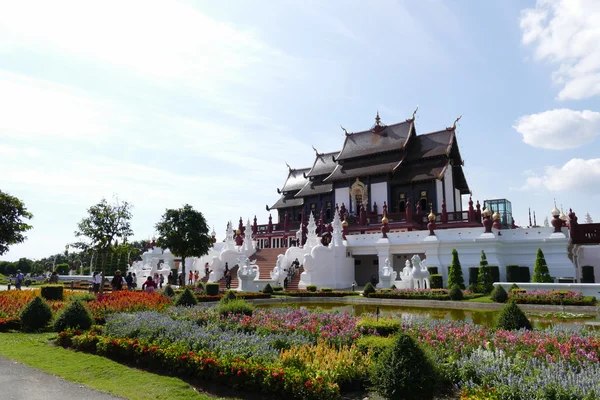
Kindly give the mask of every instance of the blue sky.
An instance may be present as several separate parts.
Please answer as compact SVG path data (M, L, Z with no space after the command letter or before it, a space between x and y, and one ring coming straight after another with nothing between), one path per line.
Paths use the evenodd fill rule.
M89 206L114 194L133 203L135 239L148 239L164 210L188 203L204 213L221 238L227 221L256 216L266 224L265 204L274 204L287 173L285 162L297 168L310 166L314 159L313 145L321 152L340 150L344 137L340 124L351 132L370 128L378 110L385 124L407 119L418 104L417 133L424 133L448 127L462 113L457 136L474 199L509 198L517 224L527 225L527 208L535 209L540 225L553 207L553 199L578 213L581 221L587 212L600 221L599 191L600 179L600 4L594 0L480 1L198 1L52 2L0 2L0 188L22 199L35 217L26 242L13 247L2 259L39 258L62 250Z

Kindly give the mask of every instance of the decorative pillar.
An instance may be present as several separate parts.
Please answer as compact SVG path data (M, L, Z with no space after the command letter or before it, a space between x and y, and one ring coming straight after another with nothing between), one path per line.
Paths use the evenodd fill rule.
M472 197L470 196L468 204L469 204L468 213L468 222L474 222L476 219L476 215L473 205Z
M410 198L407 198L406 202L406 206L405 217L407 223L409 223L413 222L412 219L412 210L410 200ZM387 209L387 207L384 201L384 205Z
M485 208L482 214L484 218L483 220L483 224L485 229L485 233L492 233L492 228L493 222L491 219L491 213L490 209Z
M492 217L493 221L493 228L497 229L500 231L502 227L500 220L501 218L500 214L496 211L493 215ZM501 232L499 232L498 235L501 235Z
M240 234L244 232L244 228L243 224L242 217L240 217L238 227L237 229L240 231Z
M272 217L271 214L269 216L267 230L268 233L272 233L273 231Z
M373 215L374 213L376 217L378 214L378 207L376 202L374 202L373 205Z
M417 204L416 210L416 214L417 222L420 224L418 225L422 224L422 209L419 201Z
M237 246L241 246L243 244L243 240L242 233L240 229L237 229L236 231L235 242Z
M253 221L252 230L252 231L255 236L258 232L257 218L255 214L255 216Z
M475 218L476 222L481 223L482 223L482 217L481 206L479 202L479 200L477 200L476 207Z
M344 203L342 203L342 205L340 209L340 219L342 220L346 220L347 212L346 208Z
M428 228L430 233L429 232L429 236L435 236L435 232L434 232L436 216L435 215L431 210L428 216L429 223L427 225Z
M386 239L388 238L387 233L388 233L390 229L388 225L389 221L387 215L387 206L384 202L383 211L383 216L382 221L381 219L382 224L381 228L382 238Z
M448 217L445 200L442 201L442 205L441 222L444 224L448 223Z
M364 206L364 204L361 204L359 211L359 220L361 225L364 226L366 225L366 212Z
M552 209L551 214L553 218L551 222L551 223L554 228L554 232L552 233L561 233L562 222L560 218L560 212L557 208L555 202L553 210Z
M346 218L345 217L342 223L342 236L343 240L346 240L346 235L348 232L348 222Z

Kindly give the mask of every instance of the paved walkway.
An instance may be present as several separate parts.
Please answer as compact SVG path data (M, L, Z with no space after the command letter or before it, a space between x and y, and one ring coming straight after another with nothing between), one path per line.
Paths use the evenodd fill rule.
M117 400L122 398L108 394L93 390L80 384L69 382L63 379L43 372L14 361L3 358L0 358L0 398L4 400L56 400L75 399L98 400Z

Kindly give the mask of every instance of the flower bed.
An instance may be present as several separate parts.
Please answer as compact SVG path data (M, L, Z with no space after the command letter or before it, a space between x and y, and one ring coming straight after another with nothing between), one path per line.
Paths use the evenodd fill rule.
M252 299L266 299L271 298L271 294L260 293L246 292L240 292L236 293L236 297L247 300ZM199 302L210 302L219 301L224 295L224 293L219 293L219 295L207 295L203 293L205 292L201 292L194 295Z
M447 289L402 289L398 290L396 289L389 291L378 291L369 295L370 298L377 298L400 299L413 299L436 300L451 300Z
M560 305L588 305L592 306L596 304L596 299L592 296L583 296L583 294L579 292L563 290L536 290L527 292L517 291L511 291L508 295L509 300L513 300L519 304L537 304Z
M276 294L279 296L305 297L331 297L335 298L338 297L355 296L359 295L359 292L352 292L334 291L330 292L316 291L316 292L297 290L293 291L289 291L285 290L286 291L278 291Z

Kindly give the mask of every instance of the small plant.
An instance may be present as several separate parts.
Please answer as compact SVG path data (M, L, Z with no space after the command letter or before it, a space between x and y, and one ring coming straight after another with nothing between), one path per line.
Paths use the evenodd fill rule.
M511 301L501 310L496 327L497 329L510 330L518 330L523 328L530 330L532 329L531 323L523 312L514 301Z
M220 303L226 303L232 300L236 300L237 298L237 297L234 291L230 290L229 290L225 292L225 293L221 299L220 298Z
M173 297L175 296L175 292L171 286L170 284L169 284L165 286L162 292L163 296L172 298Z
M204 291L205 290L205 286L203 282L202 281L198 281L196 284L196 290L200 291Z
M58 300L62 301L63 299L63 292L64 286L62 285L44 285L42 286L41 287L41 295L44 299L49 300Z
M376 291L375 287L373 286L371 282L368 282L365 286L363 290L363 296L365 297L369 297L369 295L375 293Z
M52 312L50 306L40 297L36 296L24 309L20 316L21 322L21 327L24 332L34 332L42 330L47 327L52 318Z
M451 300L458 301L462 300L463 298L463 293L461 289L458 284L454 284L451 288L449 292L449 296Z
M432 399L436 391L436 372L434 366L427 355L409 335L400 334L395 340L392 346L384 351L378 358L371 371L371 381L376 391L387 399L394 400L423 400Z
M491 293L491 297L494 302L501 303L505 303L508 299L508 295L504 288L500 285L496 285L498 286L495 286Z
M460 289L465 289L464 279L463 276L462 269L458 255L457 249L452 249L452 261L450 266L448 269L448 287L451 288L456 284L458 285Z
M319 290L322 292L333 292L333 289L328 287L323 287Z
M510 292L516 291L520 290L519 286L515 283L514 283L510 286L509 291Z
M307 285L306 290L310 292L316 292L317 290L317 286L315 285Z
M542 250L538 247L534 269L533 282L540 283L552 283L553 281L549 273L548 267Z
M80 301L74 301L67 306L59 315L54 324L54 329L58 332L62 332L70 328L86 330L92 326L93 320L90 313L83 305Z
M219 290L220 284L218 283L206 283L205 287L205 291L207 295L212 296L216 296L219 294Z
M432 274L434 275L430 275L430 281L431 289L439 289L443 288L443 276L440 274Z
M197 305L197 300L193 293L188 289L190 288L186 288L181 295L178 296L175 302L175 306L187 306L185 307L193 306Z
M284 290L284 288L280 286L274 286L273 289L274 292L279 292Z
M262 292L266 294L273 294L274 290L273 289L269 283L268 282L262 291Z
M234 299L226 302L221 302L218 306L218 311L220 315L225 316L231 314L239 314L248 316L252 316L254 310L254 306L242 299Z

